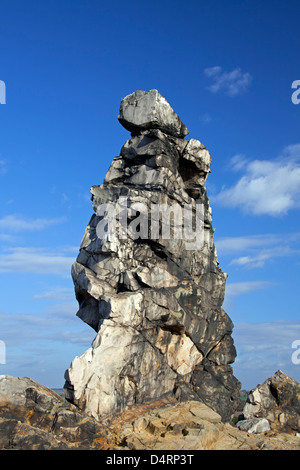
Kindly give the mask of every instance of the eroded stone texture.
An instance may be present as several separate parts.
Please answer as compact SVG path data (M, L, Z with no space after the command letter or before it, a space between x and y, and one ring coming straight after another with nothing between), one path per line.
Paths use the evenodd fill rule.
M95 449L100 450L109 448L108 442L111 438L111 433L101 424L62 398L52 390L26 377L16 377L5 375L0 375L0 450L44 450Z
M109 423L110 430L116 437L113 447L116 450L145 450L162 451L171 450L176 451L185 450L300 450L300 439L293 434L282 432L275 432L269 429L268 422L265 418L241 421L240 423L254 422L249 428L244 425L245 430L241 430L232 424L223 422L220 415L202 403L194 401L187 401L183 403L167 403L162 402L148 410L142 405L137 405L131 409L126 411Z
M141 130L157 128L162 130L168 134L173 135L176 137L183 137L188 134L188 130L166 100L157 90L154 89L149 91L138 90L122 99L120 106L120 110L118 118L122 125L128 130L134 133L139 133Z
M80 357L76 357L66 372L65 394L68 399L97 419L120 413L128 406L156 400L165 395L173 395L179 400L201 400L220 414L223 419L228 419L235 409L239 398L240 384L233 375L231 365L236 355L231 334L234 325L222 307L227 275L219 268L213 237L212 216L204 183L210 170L211 157L204 145L195 139L185 140L187 130L171 107L155 89L149 92L139 91L122 99L119 120L133 135L124 145L118 157L114 158L102 185L91 187L94 212L83 237L78 257L73 267L72 272L79 309L77 315L98 333L91 347ZM105 203L115 211L115 237L99 237L99 227L103 222L104 212L99 212ZM195 226L201 243L196 245L192 243L191 233L185 231L186 218L182 217L184 207L188 207L195 221L198 208L202 207L201 227ZM165 208L163 220L152 208L159 206ZM171 233L167 234L168 220L171 220ZM169 219L171 205L175 215ZM124 234L124 219L129 229Z
M220 415L199 401L187 401L179 404L173 395L147 404L134 405L126 408L124 412L100 423L48 388L28 378L3 375L0 378L0 450L156 450L258 450L262 449L277 450L300 450L300 438L290 433L269 431L265 428L243 431L228 423L223 423ZM249 421L267 421L261 418L259 419L241 421L240 425Z
M293 431L300 432L300 384L279 370L264 382L250 391L243 412L245 419L264 418L268 419L271 424L272 429L280 428L290 432Z

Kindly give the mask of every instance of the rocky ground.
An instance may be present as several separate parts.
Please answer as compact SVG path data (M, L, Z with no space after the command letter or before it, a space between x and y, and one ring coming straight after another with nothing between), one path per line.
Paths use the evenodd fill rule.
M118 418L110 425L116 437L115 449L146 450L300 450L300 438L294 433L286 433L271 430L263 433L251 434L241 430L236 426L229 423L223 423L220 416L206 405L200 402L189 401L189 402L177 404L171 403L159 406L148 412L139 414L139 409L126 413L124 419Z
M8 376L0 376L0 449L24 450L48 450L52 449L63 450L76 448L91 449L106 449L110 434L106 427L91 418L50 389L28 378L19 378Z
M239 429L235 424L222 422L221 416L206 405L198 401L177 402L173 395L155 402L130 407L125 411L112 419L100 423L51 390L27 378L19 378L7 376L0 376L0 450L70 450L74 449L97 450L176 450L180 451L193 450L300 450L300 439L294 430L283 431L276 426L268 431L257 433L250 433Z

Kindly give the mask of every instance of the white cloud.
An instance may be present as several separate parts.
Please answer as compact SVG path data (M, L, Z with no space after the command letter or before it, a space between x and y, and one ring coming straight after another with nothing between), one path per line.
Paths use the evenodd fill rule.
M238 296L249 293L250 292L254 290L256 290L265 289L270 287L274 284L268 281L242 281L244 282L240 282L228 283L226 285L226 296L229 297Z
M67 202L71 199L64 193L62 193L62 200L63 202Z
M64 277L70 277L71 266L75 259L74 257L67 256L63 253L55 253L39 248L32 248L17 247L7 251L9 252L0 254L0 273L5 273L10 272L43 274L47 275L52 274Z
M252 81L252 77L249 72L243 73L240 68L236 68L229 72L223 71L222 67L218 66L213 67L204 69L204 74L209 78L213 79L213 84L208 87L211 92L216 93L220 91L224 91L229 96L233 97L246 92Z
M7 173L7 169L6 162L5 160L0 160L0 174L4 174Z
M13 347L22 347L23 352L25 344L27 352L33 347L44 349L46 346L46 341L50 341L55 349L55 343L60 342L64 343L66 349L69 343L85 345L85 350L89 347L95 336L95 331L87 325L82 322L76 315L78 308L78 304L74 301L73 303L65 304L57 304L50 307L45 310L43 309L39 315L19 313L8 313L0 311L1 333L1 339L6 342L8 351ZM22 335L16 335L16 331L20 330L20 325L22 325Z
M246 157L242 154L239 154L235 155L230 159L229 166L232 170L237 172L246 167L247 161Z
M243 161L243 165L240 165L240 169L244 169L245 173L236 184L229 188L223 188L220 193L210 198L216 203L224 207L241 208L244 212L259 215L281 216L290 210L300 207L300 144L295 144L285 148L280 156L275 160L263 160ZM233 162L233 169L237 171L237 162Z
M300 238L300 234L279 235L275 234L265 234L259 235L260 234L256 235L237 237L224 237L216 240L216 246L218 251L223 255L235 253L251 249L255 249L265 247L269 247L272 245L280 244L284 242L288 242L296 240Z
M50 226L58 224L63 222L66 220L65 217L55 218L57 219L45 218L27 219L23 217L13 214L15 215L10 215L3 217L0 221L0 230L6 232L13 232L15 233L25 231L37 231L42 230Z
M268 234L261 234L237 237L223 237L216 240L218 251L222 252L222 254L230 254L241 251L246 250L251 250L259 248L269 248L273 246L289 246L300 241L300 232L294 232L296 233Z
M17 237L13 235L9 234L6 234L0 233L0 241L2 241L8 243L15 243L17 241Z
M234 255L240 254L242 255L234 258L230 261L230 265L235 265L246 268L256 268L263 267L265 263L279 257L285 257L293 255L299 255L300 253L299 243L300 239L300 233L293 233L289 234L271 234L237 237L227 237L215 241L218 253L222 256L229 255Z
M65 344L69 344L67 343L83 346L84 348L83 352L91 346L92 342L95 338L95 331L90 328L83 328L79 331L75 331L70 329L66 330L61 329L59 332L55 332L52 334L47 335L47 340L59 341Z
M232 308L233 298L239 296L244 295L257 290L267 289L275 285L274 283L269 281L262 281L245 281L228 283L226 284L225 295L223 306L224 310L229 310Z
M48 290L41 293L33 296L34 299L40 299L59 300L69 300L70 298L74 298L74 289L61 287L54 287L50 290Z
M244 256L237 258L233 259L230 264L237 265L249 268L254 268L263 267L267 261L279 257L284 257L296 254L300 254L300 250L293 249L288 246L278 246L271 249L265 249L260 251L257 255L253 256Z
M49 305L46 309L46 311L50 313L52 317L55 316L59 318L60 322L62 318L69 319L71 318L77 313L78 309L78 303L75 299L75 296L73 292L73 300L70 300L66 302L61 302L54 305Z
M259 383L263 382L280 368L285 373L299 382L300 376L300 368L292 363L292 355L295 350L292 347L292 343L296 340L300 339L300 323L295 321L277 321L275 322L240 322L235 324L234 331L234 340L237 351L237 356L234 366L234 372L237 378L242 382L244 387L248 389L255 387Z
M295 321L286 321L267 322L240 322L235 325L235 333L240 338L239 342L241 355L247 353L254 351L261 351L261 352L272 349L284 348L286 352L287 350L292 354L293 351L291 346L294 341L295 340L300 338L300 323Z
M200 118L203 123L208 123L212 122L212 118L210 114L208 113L204 113Z

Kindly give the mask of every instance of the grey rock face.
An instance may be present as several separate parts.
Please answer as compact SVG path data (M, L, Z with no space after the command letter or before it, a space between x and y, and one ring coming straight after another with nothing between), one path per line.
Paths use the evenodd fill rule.
M247 419L240 421L237 423L237 427L241 430L248 432L249 434L256 433L261 433L265 432L270 431L270 426L268 420L264 418L254 418L252 419Z
M107 448L106 444L110 437L110 433L106 428L73 405L69 403L50 389L26 377L16 377L5 375L0 375L0 450L60 450L77 449L86 450L90 449L101 450Z
M121 101L119 114L118 118L121 124L128 130L136 134L143 130L158 128L167 133L176 137L183 137L188 134L188 130L166 100L158 91L153 89L154 90L146 91L139 90L127 96Z
M257 385L249 394L243 412L245 418L249 419L263 417L269 420L273 429L282 428L291 431L300 431L300 384L279 370L267 379L264 383Z
M183 137L186 133L172 110L158 92L137 92L123 99L121 105L121 121L134 122L134 134L123 146L119 156L113 160L102 185L91 187L94 212L81 242L80 251L72 272L79 309L77 315L97 332L92 346L82 356L76 357L66 372L65 394L67 398L98 420L118 413L130 405L145 403L171 394L179 400L201 400L227 420L234 411L238 402L240 383L233 375L231 365L236 355L231 334L234 325L222 307L227 276L219 267L214 243L211 211L204 183L210 170L211 157L203 144L194 139L187 141ZM130 109L137 102L135 113Z

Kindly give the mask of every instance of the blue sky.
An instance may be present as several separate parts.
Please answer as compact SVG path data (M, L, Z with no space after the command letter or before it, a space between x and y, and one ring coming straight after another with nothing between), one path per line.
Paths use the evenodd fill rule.
M212 208L215 238L220 266L229 274L224 307L235 324L233 335L238 355L233 368L244 388L252 388L280 369L298 381L300 377L300 365L292 362L293 342L300 339L299 300L300 237L300 106L292 103L292 83L300 78L298 52L300 45L299 27L300 5L298 1L260 0L154 1L150 3L134 1L17 1L1 2L0 59L0 79L6 84L6 104L0 106L1 137L0 142L0 277L1 293L0 316L0 340L6 345L6 362L0 365L0 374L28 376L50 387L62 387L64 372L74 357L81 354L90 346L95 333L75 315L77 310L70 270L92 211L89 190L92 185L101 184L112 159L131 135L117 122L120 99L138 89L158 89L179 115L190 131L188 138L195 138L204 143L212 155L212 171L206 184Z

